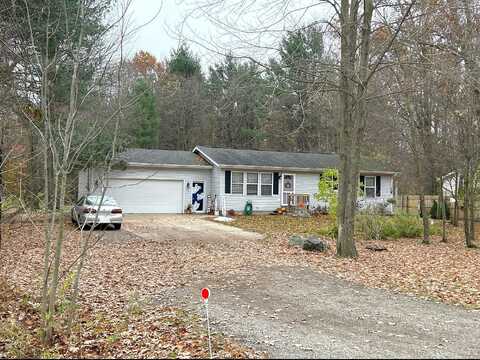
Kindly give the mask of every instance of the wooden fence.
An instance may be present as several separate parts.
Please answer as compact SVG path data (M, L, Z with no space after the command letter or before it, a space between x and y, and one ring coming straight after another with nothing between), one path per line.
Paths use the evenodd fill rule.
M420 195L400 195L395 198L395 209L403 212L409 214L415 215L419 215L420 211ZM429 214L435 200L438 204L439 195L425 195L425 199L427 211ZM476 203L475 210L475 219L480 222L480 201ZM463 207L463 202L459 201L459 220L463 220L464 216ZM449 197L445 199L450 206L450 213L453 217L454 207L454 203L449 201Z
M405 213L415 215L419 215L420 211L420 195L398 195L395 200L395 208ZM438 201L439 195L425 195L425 200L427 211L430 212L430 210L433 205L434 201Z

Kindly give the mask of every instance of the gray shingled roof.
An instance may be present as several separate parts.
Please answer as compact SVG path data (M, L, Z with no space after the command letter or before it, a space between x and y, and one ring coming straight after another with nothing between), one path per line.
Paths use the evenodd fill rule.
M150 149L139 149L131 148L133 149L128 149L124 152L118 154L117 159L125 161L128 163L139 163L157 165L170 165L193 166L209 166L209 164L200 156L189 151L166 150Z
M222 167L235 166L269 167L286 169L290 168L303 169L316 169L337 168L339 163L339 155L331 153L302 153L282 152L232 149L220 148L214 148L202 146L195 147L216 163ZM396 172L378 160L368 159L362 159L361 171Z

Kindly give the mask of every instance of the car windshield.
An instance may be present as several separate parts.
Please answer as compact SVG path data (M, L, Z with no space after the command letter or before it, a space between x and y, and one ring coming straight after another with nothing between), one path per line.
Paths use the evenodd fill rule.
M99 206L101 202L101 205L112 206L116 206L117 204L113 198L108 196L104 196L102 200L102 196L88 196L86 200L86 204L89 205Z

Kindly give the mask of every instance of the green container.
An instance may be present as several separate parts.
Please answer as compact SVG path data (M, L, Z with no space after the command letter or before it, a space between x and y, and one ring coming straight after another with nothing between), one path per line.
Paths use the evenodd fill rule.
M249 199L246 203L244 210L244 215L248 215L246 216L252 215L253 209L252 203Z

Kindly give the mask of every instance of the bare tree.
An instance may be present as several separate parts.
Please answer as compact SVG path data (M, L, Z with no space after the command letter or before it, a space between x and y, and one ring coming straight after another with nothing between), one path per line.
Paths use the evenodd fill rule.
M445 4L447 9L446 13L448 21L444 23L447 29L446 36L447 41L445 45L450 52L455 55L464 69L461 77L462 83L461 89L464 100L456 113L458 122L457 126L458 142L463 165L461 171L463 179L464 199L464 228L466 247L475 247L475 206L478 196L478 173L480 162L480 149L478 139L480 132L480 85L479 81L480 71L479 56L480 58L479 35L480 24L478 20L479 11L478 2L471 0L446 0Z
M41 123L28 111L22 111L38 135L43 149L44 195L43 207L46 213L44 228L45 238L44 267L42 277L42 312L44 320L44 337L47 342L52 341L53 329L53 320L56 312L57 292L62 276L60 272L63 246L66 237L65 220L66 207L68 203L68 183L70 174L74 171L83 152L91 144L107 129L114 127L114 133L111 148L105 160L105 168L108 173L111 160L115 155L118 118L124 107L130 106L134 102L124 103L120 91L118 106L106 117L88 110L88 107L104 87L113 85L106 82L107 74L120 49L120 70L123 62L121 48L128 31L126 27L126 14L131 1L125 1L120 14L108 24L98 22L99 13L108 11L109 2L98 0L80 0L66 4L52 0L45 0L40 7L25 0L15 9L25 15L24 28L17 27L18 37L29 50L28 66L33 69L28 77L38 86L29 92L30 101L40 109ZM82 232L82 248L74 282L73 299L75 304L77 298L80 275L84 262L88 241L92 233L84 237ZM87 64L92 71L85 76ZM120 38L111 38L118 31ZM66 79L63 83L59 83L59 79Z

